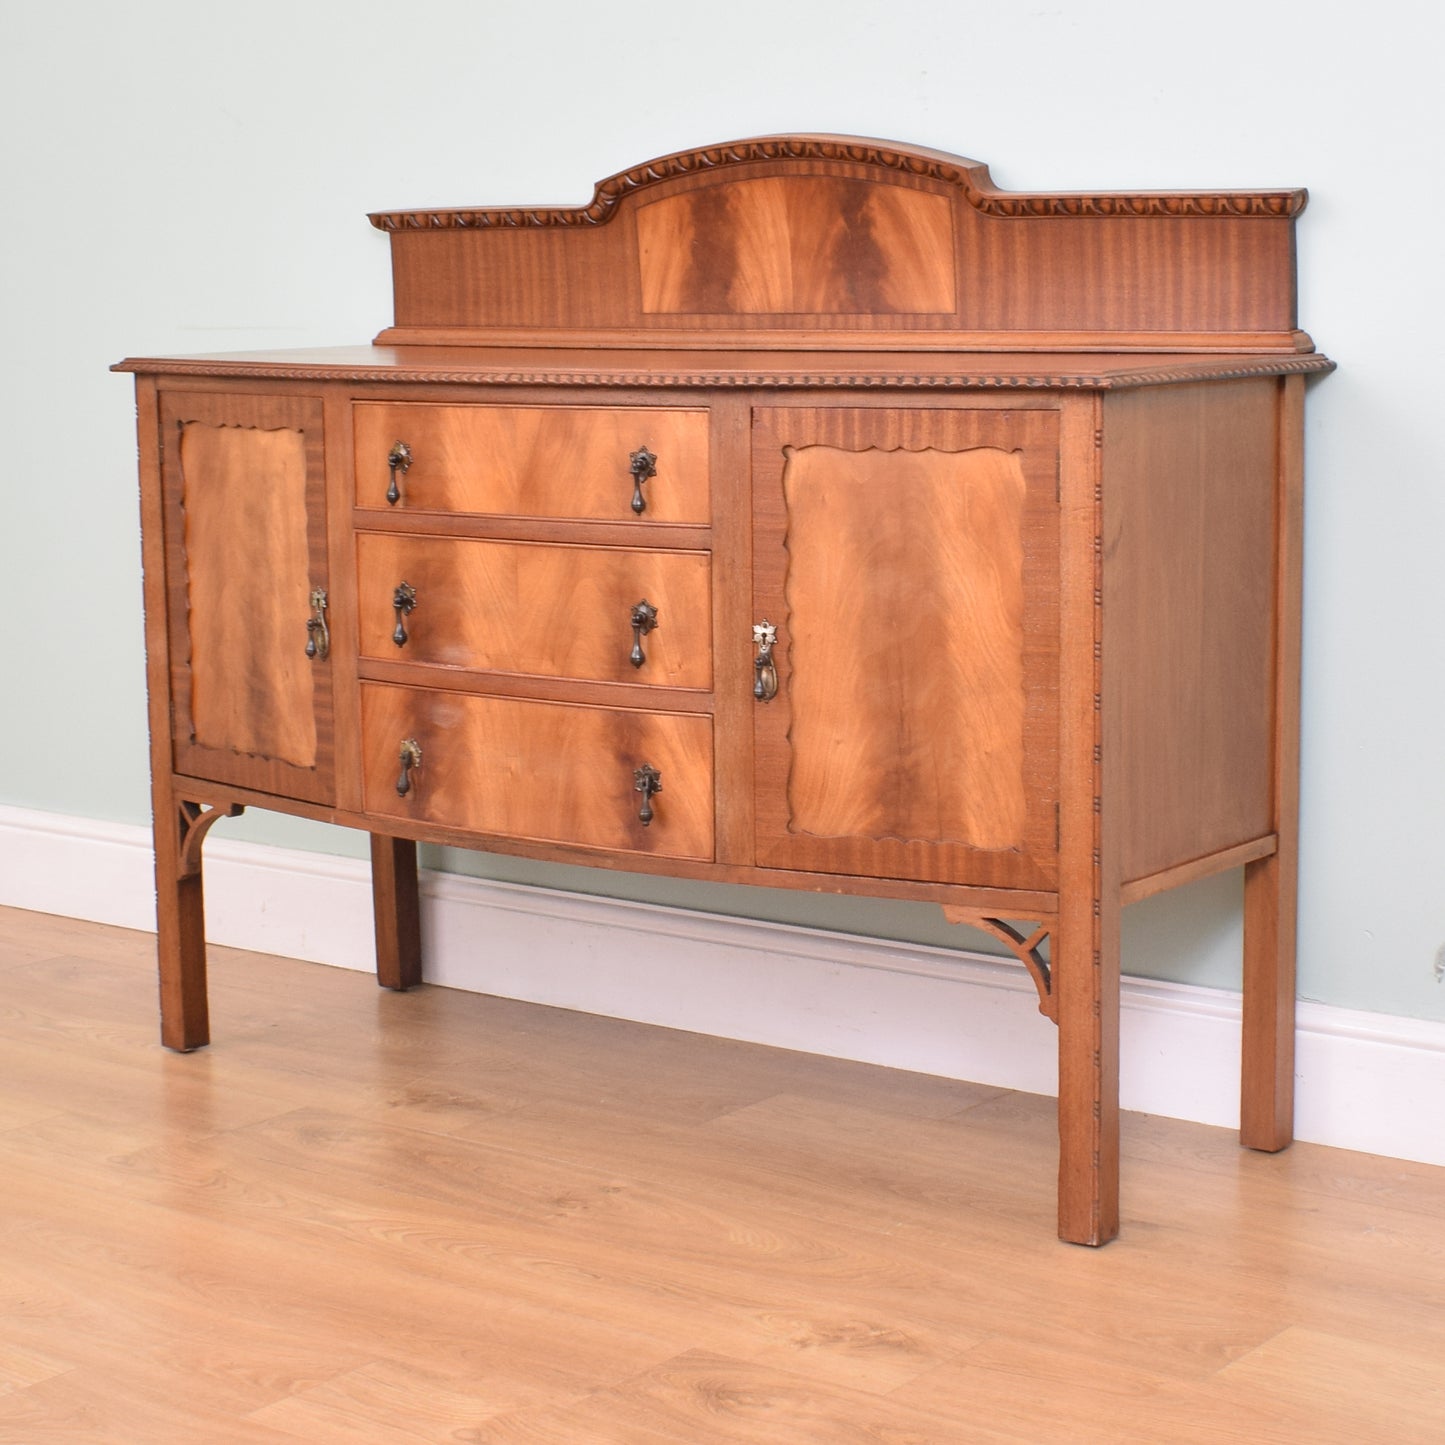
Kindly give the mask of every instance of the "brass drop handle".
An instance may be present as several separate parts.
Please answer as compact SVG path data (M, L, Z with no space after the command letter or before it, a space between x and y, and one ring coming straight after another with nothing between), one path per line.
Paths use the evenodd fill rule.
M634 491L631 503L632 510L639 515L646 510L646 502L642 489L642 483L656 476L656 468L657 456L644 446L630 454L630 469L634 484Z
M652 805L652 798L662 791L661 773L646 763L634 769L634 790L642 794L642 803L638 816L639 820L644 827L649 826L655 815Z
M390 481L386 496L388 503L394 506L401 500L401 492L397 475L405 476L413 461L412 452L406 441L398 440L391 449L388 455L388 464L390 475Z
M310 593L309 602L313 615L306 621L307 639L304 655L313 660L325 660L329 654L330 641L326 613L329 603L325 589L317 588Z
M753 643L758 650L754 660L755 676L753 695L760 703L769 701L776 695L778 688L778 676L772 654L777 638L777 628L765 619L761 623L753 625Z
M413 610L416 604L416 592L414 587L404 581L394 590L393 605L397 621L391 638L397 647L404 647L409 637L405 624L405 619Z
M396 790L399 796L406 797L412 788L411 773L416 769L420 769L422 762L422 750L416 739L406 739L401 743L399 752L400 772L396 785Z
M641 668L647 659L641 644L642 637L657 627L658 610L644 599L631 608L630 620L633 636L633 643L628 659L635 668Z

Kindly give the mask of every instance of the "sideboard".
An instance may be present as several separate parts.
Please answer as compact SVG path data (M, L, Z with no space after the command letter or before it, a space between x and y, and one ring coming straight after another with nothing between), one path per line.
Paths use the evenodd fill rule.
M180 1051L208 1043L201 844L214 821L252 805L342 823L370 833L379 982L402 990L423 977L415 844L426 841L684 877L937 902L950 920L988 930L1027 970L1059 1039L1060 1237L1099 1245L1118 1231L1119 910L1134 900L1223 869L1245 870L1242 1142L1275 1151L1291 1139L1303 416L1305 378L1331 368L1296 325L1293 229L1304 192L1031 195L1000 191L976 161L846 136L758 138L664 157L603 181L583 208L410 210L372 216L392 244L395 322L368 347L123 361L137 380L163 1043Z

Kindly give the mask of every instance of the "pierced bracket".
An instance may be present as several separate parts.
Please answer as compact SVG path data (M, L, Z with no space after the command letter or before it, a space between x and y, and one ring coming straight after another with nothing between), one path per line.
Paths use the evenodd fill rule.
M416 592L414 587L404 581L394 590L392 605L396 614L396 623L392 636L393 643L400 648L408 642L408 634L405 624L405 617L412 612L416 604Z
M240 816L245 810L242 804L215 805L209 808L200 803L181 799L176 806L179 848L177 879L199 877L202 870L202 845L209 830L220 818Z
M1039 1012L1058 1024L1058 1002L1053 990L1050 964L1038 950L1056 927L1054 919L1044 920L1030 933L1026 935L1001 918L984 915L975 910L944 903L942 910L947 921L979 928L1002 942L1027 969L1039 995Z
M630 470L634 483L634 491L631 503L632 510L639 515L645 511L646 503L642 489L642 483L656 476L656 456L645 446L630 454Z
M642 637L655 629L657 625L658 610L645 599L631 607L630 622L633 635L633 644L628 659L635 668L641 668L647 659L641 644Z
M642 794L642 803L638 816L639 820L644 827L649 826L655 816L651 798L662 791L661 773L646 763L634 769L634 790Z
M304 655L313 660L325 660L329 655L330 642L329 629L326 617L328 598L326 589L316 588L310 593L309 602L313 615L306 621L307 639Z
M398 474L404 477L413 461L413 454L408 444L402 440L398 440L391 449L388 455L388 464L390 475L389 487L386 493L386 499L390 505L396 505L401 499L402 494L400 488Z

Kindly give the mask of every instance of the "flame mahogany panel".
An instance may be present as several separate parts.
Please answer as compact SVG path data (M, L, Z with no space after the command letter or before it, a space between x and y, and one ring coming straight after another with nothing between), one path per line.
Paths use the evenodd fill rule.
M329 665L305 655L311 590L326 583L324 472L321 406L311 398L236 394L166 393L161 400L160 444L167 534L175 761L178 769L300 798L327 800L331 792L331 686Z
M675 331L743 333L766 345L768 333L814 333L816 345L865 344L868 334L956 333L974 338L1016 334L1034 349L1049 349L1049 337L1091 335L1106 346L1109 334L1158 349L1219 346L1232 334L1278 350L1296 349L1293 220L1306 202L1303 191L1161 194L1024 194L999 191L981 163L936 152L850 138L802 136L762 138L665 157L600 183L591 205L574 209L477 208L381 213L371 217L392 239L395 323L386 340L420 340L430 333L574 331L627 334L631 345Z
M363 683L361 691L365 808L377 816L462 830L484 840L489 835L645 855L705 859L713 857L713 781L712 718L702 715L598 707ZM646 827L640 822L641 796L635 789L635 770L645 764L661 772L662 790L653 801L655 819ZM400 745L410 738L420 745L423 763L411 773L407 795L398 795Z
M762 865L940 880L964 876L998 886L1049 886L1055 875L1057 772L1058 420L1046 412L815 408L759 408L754 419L756 611L778 625L779 695L755 710L758 859Z
M434 510L454 512L621 521L705 523L710 519L707 411L659 408L456 405L377 402L355 406L356 505L387 508L388 457L395 442L406 442L414 459L399 480L401 499L393 513ZM645 448L656 456L655 476L643 483L645 511L634 513L630 455Z
M867 315L952 314L956 304L952 214L947 198L894 185L871 185L855 179L769 177L686 191L638 206L636 218L643 312L649 314L720 314L734 317L775 314Z
M361 533L358 537L358 593L362 656L376 659L552 677L704 689L711 686L711 585L708 553ZM656 626L641 636L642 664L632 665L632 606L646 600L657 612ZM394 591L404 581L416 590L415 608L403 619L407 642L396 645Z

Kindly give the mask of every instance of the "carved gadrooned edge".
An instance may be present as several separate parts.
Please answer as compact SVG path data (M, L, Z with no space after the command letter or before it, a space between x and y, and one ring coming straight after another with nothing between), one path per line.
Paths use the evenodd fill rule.
M972 909L944 904L943 911L948 921L978 928L1002 942L1027 969L1038 993L1040 1013L1058 1023L1058 1002L1053 990L1050 964L1039 951L1056 927L1055 919L1042 919L1032 931L1025 934L1004 919Z
M218 805L208 808L203 804L187 800L178 801L176 812L179 846L178 879L197 877L201 872L201 853L204 840L211 827L222 817L235 817L244 813L244 805L237 804Z
M189 375L311 381L384 381L406 383L612 387L784 388L793 389L866 388L1032 390L1109 390L1199 380L1234 380L1261 376L1318 373L1334 370L1333 361L1313 353L1297 357L1277 356L1221 367L1185 365L1114 374L994 373L981 372L875 373L860 371L815 372L671 371L667 370L593 371L582 369L443 370L399 367L312 366L240 362L167 360L126 362L113 369L160 375Z
M879 167L953 186L982 214L998 217L1219 217L1289 219L1303 211L1308 193L1302 189L1271 192L1090 194L1078 193L1052 195L1002 192L992 185L986 165L966 158L848 137L765 137L681 152L648 162L598 183L590 204L575 208L468 208L389 211L369 214L370 223L386 233L429 230L599 226L607 222L627 195L659 183L742 164L784 160L844 162Z

